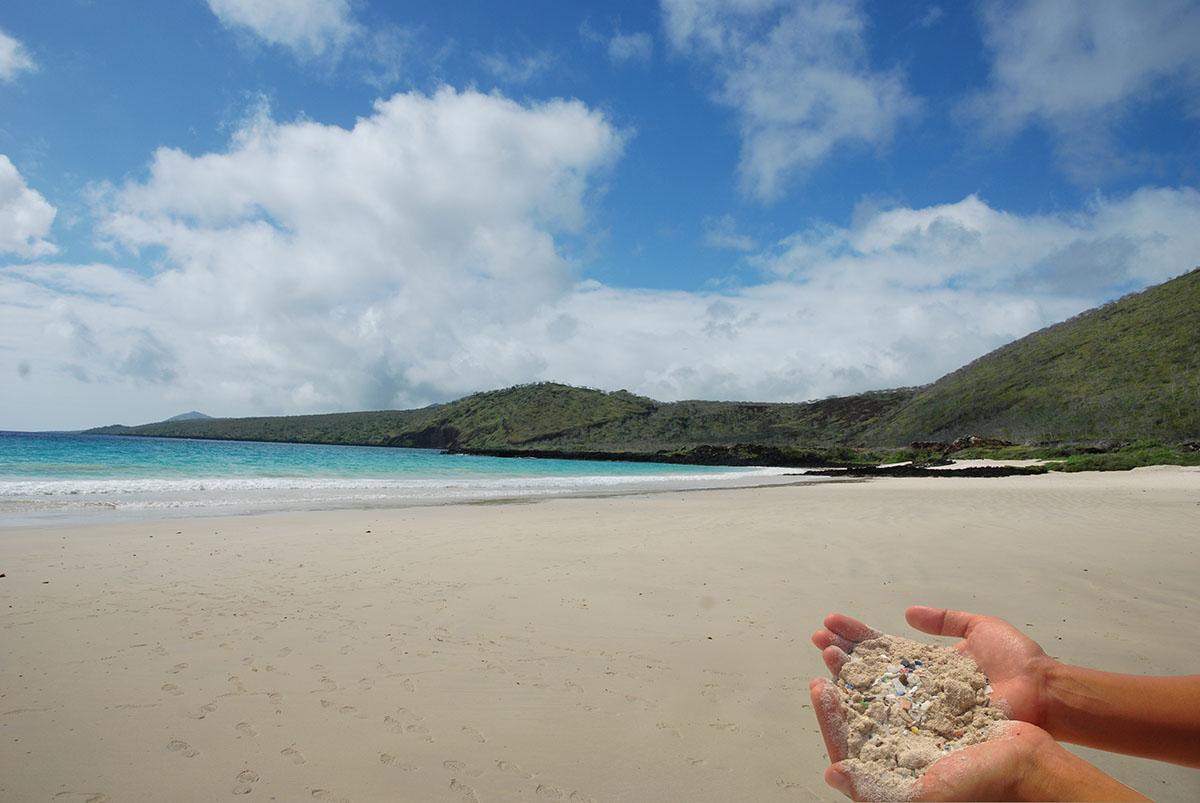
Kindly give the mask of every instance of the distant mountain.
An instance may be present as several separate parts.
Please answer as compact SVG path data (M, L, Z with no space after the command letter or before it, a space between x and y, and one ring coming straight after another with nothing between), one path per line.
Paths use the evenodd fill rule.
M912 396L914 389L883 391L815 402L771 404L697 401L662 403L624 391L607 392L552 383L541 383L479 393L445 404L413 410L344 413L304 416L187 420L128 427L118 425L96 429L94 433L202 438L437 448L636 452L660 452L707 445L756 444L774 446L834 446Z
M974 434L1024 442L1072 443L1149 438L1175 443L1200 439L1200 269L1083 314L1009 344L924 387L877 391L804 403L764 403L697 401L664 403L623 391L608 392L553 383L541 383L479 393L448 403L415 410L233 419L183 418L137 427L105 427L95 432L183 437L513 451L699 454L707 446L732 454L740 444L759 449L829 449L850 446L891 447Z
M167 423L183 421L200 420L211 420L212 417L200 412L192 410L166 419L161 423Z

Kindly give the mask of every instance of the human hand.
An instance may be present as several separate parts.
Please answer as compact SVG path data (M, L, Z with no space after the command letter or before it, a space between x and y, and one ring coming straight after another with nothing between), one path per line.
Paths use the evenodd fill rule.
M1044 716L1043 694L1048 666L1055 664L1037 644L1003 620L950 610L914 607L905 612L908 623L925 632L963 637L955 648L972 657L990 678L996 702L1004 706L1012 719L994 726L987 741L953 752L931 764L919 780L913 800L1143 800L1147 799L1061 747L1046 730L1021 718ZM828 679L815 679L810 685L811 699L832 765L825 772L825 781L854 800L869 800L872 790L859 782L842 762L847 758L847 725L838 690ZM836 676L857 644L881 634L853 617L832 613L812 638L830 671Z
M1003 722L994 727L987 741L953 752L934 762L917 781L912 800L918 801L1051 799L1046 777L1047 757L1062 750L1047 732L1036 726L1021 722ZM840 705L836 689L830 681L818 678L810 684L810 695L832 764L825 771L825 782L855 801L873 800L875 791L842 762L847 756L845 714Z
M963 638L954 648L972 658L988 678L993 690L993 703L1005 711L1009 718L1041 726L1045 724L1045 689L1047 674L1054 662L1038 644L1002 619L947 609L914 606L906 609L906 619L913 627L926 633ZM835 677L858 642L880 635L878 631L851 617L835 613L825 618L824 625L813 634L812 641L818 647L829 670Z

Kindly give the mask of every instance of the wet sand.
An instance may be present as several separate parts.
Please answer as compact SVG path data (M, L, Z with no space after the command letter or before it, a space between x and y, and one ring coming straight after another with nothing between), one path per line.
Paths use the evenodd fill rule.
M830 609L850 612L891 633L908 634L901 611L910 603L945 605L1004 616L1062 659L1116 671L1194 674L1200 654L1200 470L1159 468L1122 473L976 479L900 479L543 502L166 520L0 530L0 800L282 800L840 800L821 782L824 753L807 699L806 680L823 669L808 636ZM1200 799L1198 771L1080 750L1117 777L1161 801Z

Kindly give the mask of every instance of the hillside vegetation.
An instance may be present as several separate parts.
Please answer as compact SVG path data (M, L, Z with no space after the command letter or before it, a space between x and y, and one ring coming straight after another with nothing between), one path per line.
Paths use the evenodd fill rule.
M683 461L753 460L762 455L836 455L842 462L878 456L846 449L901 448L915 441L947 441L968 434L1038 445L1160 441L1172 445L1200 439L1200 269L1168 282L1087 312L1009 344L924 387L887 390L803 403L687 401L663 403L622 390L614 393L547 382L476 394L448 403L415 410L343 413L325 415L169 421L133 427L103 427L94 433L525 452L659 454ZM918 454L939 452L938 446L926 444Z
M503 449L612 452L649 452L672 451L707 445L755 444L765 446L835 447L845 442L847 435L868 426L915 393L910 389L876 392L809 403L775 404L694 401L663 403L623 391L607 392L552 383L541 383L475 394L453 402L415 410L329 414L325 415L168 421L134 427L110 426L92 431L101 434L130 434L151 436L470 449Z
M1089 311L1025 337L988 354L920 390L907 403L892 410L887 419L863 432L863 438L876 445L896 445L925 440L946 440L971 432L1012 441L1045 443L1153 439L1172 443L1200 438L1200 268L1168 282Z

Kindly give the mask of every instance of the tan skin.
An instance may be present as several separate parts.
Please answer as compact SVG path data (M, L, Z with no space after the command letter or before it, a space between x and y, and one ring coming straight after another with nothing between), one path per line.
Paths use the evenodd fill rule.
M962 638L954 648L972 657L989 677L996 699L1014 719L987 742L952 753L933 764L921 779L916 800L1148 800L1060 746L1055 739L1200 767L1200 677L1154 678L1099 672L1065 665L1047 656L1038 644L1001 619L957 611L916 606L905 611L908 624L926 633ZM833 765L826 772L826 782L856 800L863 799L841 762L846 756L845 740L838 737L841 711L833 701L830 682L819 678L810 684L813 703ZM879 633L862 622L841 614L831 614L812 637L830 671L836 675L856 644Z

